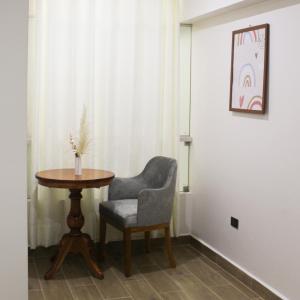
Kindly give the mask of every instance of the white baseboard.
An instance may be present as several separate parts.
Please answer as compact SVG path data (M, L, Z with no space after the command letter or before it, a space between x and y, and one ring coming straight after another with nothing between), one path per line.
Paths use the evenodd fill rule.
M187 232L188 233L181 233L176 235L176 237L190 236L191 236L191 234Z
M278 291L269 285L259 278L254 275L250 272L245 269L238 264L233 261L224 255L212 246L207 243L201 239L192 234L188 234L196 240L198 241L217 254L222 257L240 270L261 284L273 293L284 300L290 300L285 296L283 295Z

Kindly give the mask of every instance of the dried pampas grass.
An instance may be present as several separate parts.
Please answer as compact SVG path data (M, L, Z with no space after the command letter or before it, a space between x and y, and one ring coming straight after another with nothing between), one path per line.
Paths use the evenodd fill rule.
M87 110L84 106L83 110L80 123L79 138L77 144L71 133L70 136L69 141L71 145L73 151L77 157L87 153L88 148L90 144L90 143L87 118Z

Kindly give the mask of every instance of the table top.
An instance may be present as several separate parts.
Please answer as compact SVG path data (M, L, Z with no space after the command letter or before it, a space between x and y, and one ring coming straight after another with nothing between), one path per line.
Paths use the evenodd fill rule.
M53 169L39 172L35 175L38 180L39 184L44 186L58 188L74 189L93 188L98 188L102 186L105 186L110 184L114 177L114 173L109 171L93 169L82 169L82 176L75 175L74 169Z

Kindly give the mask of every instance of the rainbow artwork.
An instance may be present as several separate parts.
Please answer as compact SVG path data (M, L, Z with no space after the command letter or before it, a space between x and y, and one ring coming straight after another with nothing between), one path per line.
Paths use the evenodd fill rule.
M248 31L240 33L237 36L237 46L240 46L249 43L257 42L260 41L259 31L257 30L251 30L253 31Z
M241 66L239 74L239 87L249 88L257 86L256 85L256 78L255 71L252 65L248 63L242 66Z
M231 79L230 110L235 111L259 112L264 113L265 86L266 59L267 43L269 28L268 24L265 24L240 30L233 32L233 39Z

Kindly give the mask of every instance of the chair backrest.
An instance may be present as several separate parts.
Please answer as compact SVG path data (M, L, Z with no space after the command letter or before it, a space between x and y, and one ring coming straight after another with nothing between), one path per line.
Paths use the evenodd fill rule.
M171 180L174 176L176 181L176 169L177 165L176 160L171 158L160 156L156 156L149 161L140 175L142 176L148 187L149 188L161 188L167 184L168 180Z
M176 175L177 165L176 160L166 157L158 156L151 159L147 164L142 172L138 175L134 177L128 178L115 178L109 188L108 199L110 200L133 199L137 198L141 190L148 189L156 189L164 187L167 185L170 190L170 196L174 195L176 180Z
M149 161L141 175L146 183L150 190L141 192L139 196L137 219L138 226L149 226L157 224L166 224L170 222L172 212L176 181L177 165L176 160L165 157L155 157Z

